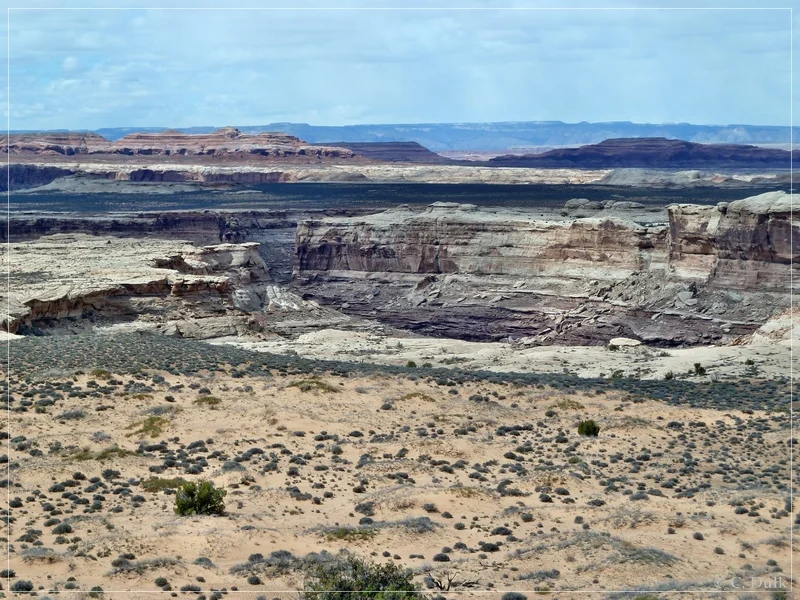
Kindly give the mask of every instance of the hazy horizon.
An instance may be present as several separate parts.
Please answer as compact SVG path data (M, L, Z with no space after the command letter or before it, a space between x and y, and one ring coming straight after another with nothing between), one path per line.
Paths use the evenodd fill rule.
M10 133L41 132L93 132L105 129L156 129L167 130L171 129L182 130L206 128L244 127L248 128L282 124L332 128L381 126L423 126L427 125L440 126L478 125L549 124L557 124L573 126L582 125L598 125L629 124L639 126L685 126L708 127L728 127L789 128L789 125L774 125L759 123L709 123L685 122L643 122L623 121L581 121L571 122L556 120L528 120L524 121L474 121L468 122L462 121L440 122L382 122L351 124L323 124L303 122L285 121L242 123L228 123L224 124L206 123L181 126L169 125L132 125L124 124L108 125L91 129L86 128L72 129L62 127L49 129L11 129ZM797 130L800 126L793 126Z

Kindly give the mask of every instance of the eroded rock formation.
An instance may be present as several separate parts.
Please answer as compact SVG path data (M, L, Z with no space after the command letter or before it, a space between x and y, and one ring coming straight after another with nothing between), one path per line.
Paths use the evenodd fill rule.
M309 220L298 225L295 270L296 284L311 297L340 309L429 333L474 339L530 338L534 343L598 343L619 335L653 343L678 344L730 340L763 322L773 311L789 304L792 238L800 242L800 223L792 221L789 195L778 192L711 207L680 205L669 207L669 223L646 226L615 216L553 220L541 220L521 211L481 210L469 205L436 204L422 213L402 208L360 218Z
M787 291L790 285L792 261L798 257L792 255L792 248L800 249L800 230L797 220L792 220L791 196L781 192L773 192L729 203L721 203L715 207L704 207L692 205L673 205L668 208L670 225L669 248L671 269L676 277L699 279L716 287L739 290Z

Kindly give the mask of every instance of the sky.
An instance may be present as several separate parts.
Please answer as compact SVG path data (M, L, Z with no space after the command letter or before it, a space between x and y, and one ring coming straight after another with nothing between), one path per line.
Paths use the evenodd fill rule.
M9 129L92 129L127 126L189 127L299 122L317 125L558 120L568 122L624 121L662 123L789 125L791 102L791 16L788 10L621 10L657 7L652 1L564 2L548 4L576 10L519 10L546 6L535 2L445 2L321 1L302 4L310 10L253 10L298 4L245 0L225 3L245 10L198 10L223 6L223 2L139 1L137 6L169 6L180 10L103 10L119 2L71 2L67 5L87 10L53 10L67 2L10 1L8 41L10 73ZM705 3L704 7L764 5L731 1L721 4ZM374 10L398 6L415 7L411 10ZM772 2L771 7L791 6L791 2ZM613 5L615 10L585 10ZM680 7L678 0L660 4Z

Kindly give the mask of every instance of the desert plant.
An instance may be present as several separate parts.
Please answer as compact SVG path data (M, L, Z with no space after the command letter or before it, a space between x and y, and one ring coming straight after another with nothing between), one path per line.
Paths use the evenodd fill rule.
M208 395L203 395L194 400L194 404L212 407L212 408L217 406L221 403L220 399L214 396Z
M186 483L177 491L175 501L175 512L181 516L196 515L220 515L224 513L225 508L223 499L227 492L223 489L216 488L212 482L208 481Z
M376 564L351 556L334 562L317 563L307 574L303 591L299 597L303 600L362 600L366 599L387 600L424 600L424 596L420 595L418 586L413 583L411 571L402 568L394 563Z
M694 363L694 374L700 376L705 375L706 373L706 369L700 364L702 363Z
M586 420L580 422L578 426L578 431L579 435L597 437L601 428L593 420Z

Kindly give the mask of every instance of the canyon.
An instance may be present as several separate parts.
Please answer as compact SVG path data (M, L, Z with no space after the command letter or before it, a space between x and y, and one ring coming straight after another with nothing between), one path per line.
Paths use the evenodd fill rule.
M442 202L423 208L400 205L377 213L364 209L221 211L19 217L14 220L10 253L13 290L18 286L25 296L14 300L5 330L53 328L61 318L91 315L113 320L98 297L114 297L109 306L146 296L147 313L157 312L149 303L165 303L163 320L170 327L172 307L188 302L197 320L223 309L259 314L279 289L303 313L326 309L328 316L356 328L371 324L422 335L485 342L511 341L528 345L607 345L612 338L624 337L656 346L685 346L732 343L790 305L794 244L800 241L800 224L792 218L791 195L772 192L713 206L674 204L661 211L628 202L608 202L598 208L589 201L572 201L559 211L489 208ZM206 338L229 335L264 332L265 325L246 318L222 333L213 327L183 335ZM202 294L178 296L169 283L184 274L196 279ZM185 272L186 255L205 266ZM210 258L221 252L239 254L222 262ZM236 300L242 292L249 298L246 310ZM254 293L248 286L255 282L265 287ZM74 253L77 261L58 259ZM168 265L177 272L161 272Z
M614 337L627 337L658 345L725 343L762 324L773 312L790 306L792 243L800 241L799 223L793 220L789 195L778 192L715 206L671 205L665 224L642 225L616 215L541 220L523 212L479 209L470 205L438 204L420 213L402 207L361 218L308 220L298 225L295 285L308 298L358 316L375 318L422 333L483 341L522 338L531 343L604 344Z
M368 360L437 362L431 356L461 347L457 362L477 360L479 368L531 368L521 357L549 348L556 352L535 367L558 371L560 359L577 366L569 348L581 348L584 355L623 344L635 364L638 348L693 352L744 346L767 324L790 315L796 243L800 236L786 174L769 163L761 169L689 169L615 168L639 153L673 152L677 164L688 157L709 166L708 157L732 152L740 157L779 156L739 146L707 146L660 140L620 140L577 149L579 155L617 157L603 168L537 168L445 160L414 143L347 143L319 146L286 134L246 134L232 127L196 136L178 132L136 133L111 141L94 134L13 135L9 145L10 214L1 234L11 275L4 326L9 335L58 335L72 333L129 331L192 338L318 358L335 346L318 340L333 340ZM415 351L382 350L388 341ZM593 363L608 372L609 364L597 355ZM598 372L582 362L582 373Z

